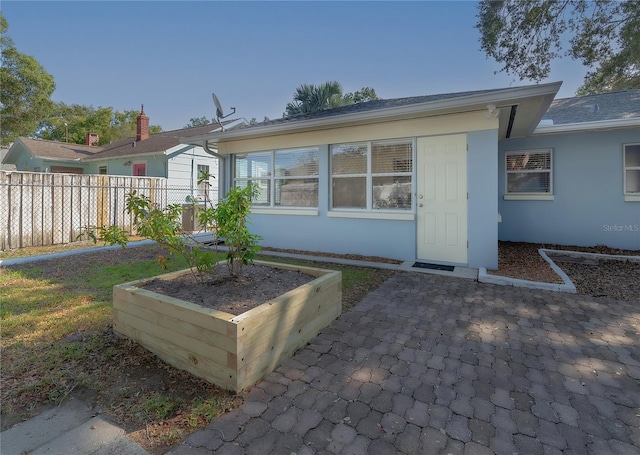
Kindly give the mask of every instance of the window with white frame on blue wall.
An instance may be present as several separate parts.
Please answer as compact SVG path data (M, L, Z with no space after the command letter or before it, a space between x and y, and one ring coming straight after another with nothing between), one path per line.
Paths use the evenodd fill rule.
M552 166L552 153L551 149L544 149L541 150L509 151L505 153L505 199L538 199L542 200L549 199L553 199Z
M625 200L628 201L640 201L640 143L636 144L624 144L623 149L624 176L623 180Z
M314 147L239 154L234 155L234 186L245 187L250 183L258 184L258 195L252 202L254 206L268 208L318 208L318 174L319 166L318 161L319 149Z
M403 139L402 140L378 141L330 145L331 165L331 209L342 210L374 211L378 210L401 211L412 211L413 139Z

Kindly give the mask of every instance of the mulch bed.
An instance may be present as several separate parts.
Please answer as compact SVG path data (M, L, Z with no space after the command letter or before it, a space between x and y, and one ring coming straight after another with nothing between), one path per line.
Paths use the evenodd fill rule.
M559 261L555 263L567 274L574 284L578 293L598 297L608 297L621 300L640 302L640 263L631 261L598 259L590 259L586 261L575 262ZM640 255L640 251L616 249L604 246L586 247L527 243L519 242L499 242L499 269L487 272L491 274L533 281L562 284L562 280L551 268L549 264L539 255L538 249L542 248L554 250L573 251L613 255L636 256Z
M377 256L368 256L353 254L337 254L322 252L315 252L291 249L283 249L268 247L262 247L262 251L279 252L291 254L295 254L315 256L324 257L345 259L362 261L386 263L391 264L402 264L403 261Z

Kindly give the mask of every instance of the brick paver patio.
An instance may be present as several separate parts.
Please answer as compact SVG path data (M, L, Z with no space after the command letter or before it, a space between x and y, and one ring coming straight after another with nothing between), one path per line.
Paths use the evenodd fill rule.
M249 391L243 406L188 437L172 454L398 454L636 454L640 454L640 303L635 303L483 284L472 281L431 275L399 273L332 324L293 357Z

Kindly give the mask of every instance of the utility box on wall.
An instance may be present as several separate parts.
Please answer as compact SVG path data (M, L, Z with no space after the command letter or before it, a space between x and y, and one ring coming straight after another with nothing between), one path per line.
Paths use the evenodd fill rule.
M199 210L204 209L204 205L186 204L182 204L182 227L184 231L189 232L199 231L203 229L197 218L197 214Z

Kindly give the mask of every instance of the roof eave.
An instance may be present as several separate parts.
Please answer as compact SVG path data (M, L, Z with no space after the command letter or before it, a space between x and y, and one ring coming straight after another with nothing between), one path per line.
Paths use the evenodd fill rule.
M617 119L586 122L551 125L540 125L533 131L533 135L554 134L561 133L587 131L626 128L640 127L640 118L629 118L627 119Z
M163 150L159 151L141 153L138 153L105 157L95 156L87 157L82 159L83 162L98 161L102 161L118 159L128 159L141 157L145 157L157 155L164 155L166 151Z
M482 109L486 108L486 104L505 105L514 104L520 99L538 96L549 96L552 100L563 82L535 85L510 89L505 89L479 94L470 95L447 99L361 112L351 113L301 121L213 133L185 138L180 138L181 143L199 145L205 142L215 143L229 140L276 135L282 133L299 132L310 130L357 124L385 120L408 118L419 116L433 116Z

